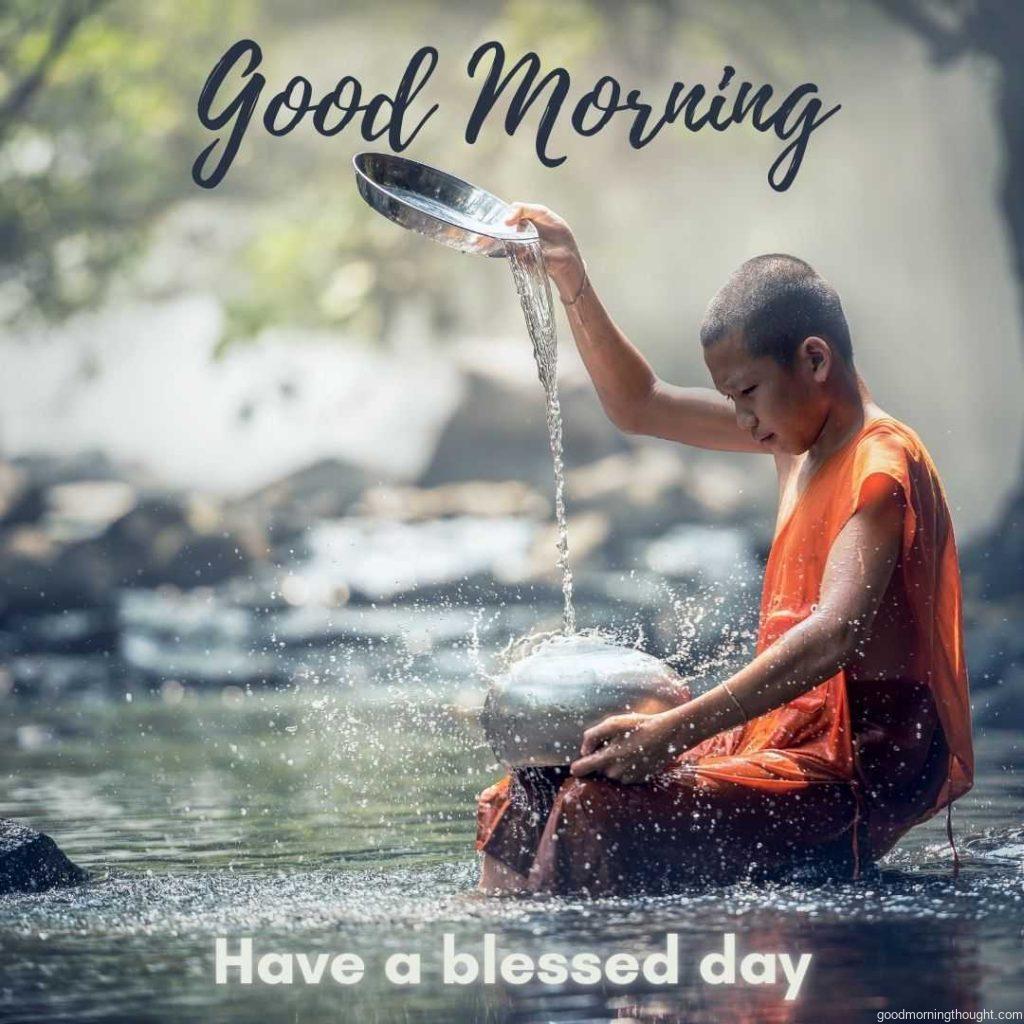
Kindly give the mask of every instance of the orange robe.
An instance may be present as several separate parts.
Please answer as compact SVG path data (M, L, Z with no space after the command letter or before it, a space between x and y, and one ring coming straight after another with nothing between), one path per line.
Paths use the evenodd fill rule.
M745 861L785 861L845 833L852 841L854 874L858 872L858 834L868 840L870 857L883 856L908 829L933 815L971 788L973 775L970 711L962 638L960 577L950 516L935 466L915 432L888 416L871 422L818 468L774 539L765 574L757 647L759 654L814 611L829 551L842 528L879 486L898 485L905 499L901 553L867 647L869 664L895 667L865 680L843 670L784 706L697 745L647 785L624 787L603 779L563 780L544 809L547 819L531 856L511 865L521 871L529 859L531 885L538 889L589 888L576 859L592 865L601 851L586 847L586 836L600 833L624 859L671 856L683 847L698 849L715 831L688 823L735 817L749 823L714 838L715 848L695 853L695 861L719 863L723 879L742 870ZM507 777L482 795L478 811L477 847L502 858L501 824L514 825L517 786ZM600 890L613 890L633 869L606 873ZM760 801L770 821L761 829L751 811ZM837 829L833 820L845 806L853 816ZM729 865L721 853L723 835L731 849ZM520 810L526 810L522 785L518 786ZM657 837L669 837L672 845L659 847ZM637 847L632 836L649 833Z
M902 633L887 639L902 649L889 652L889 661L907 666L900 674L928 686L946 744L941 787L910 819L876 828L872 852L880 857L913 825L925 820L970 789L973 781L973 755L968 685L962 635L961 584L951 518L935 466L917 435L902 423L887 417L872 421L819 468L775 538L766 568L757 645L758 654L813 612L829 551L841 530L881 481L894 480L905 499L902 548L890 591L907 610ZM697 748L696 769L702 776L737 780L764 790L805 785L815 781L857 781L847 671L841 671L807 693L741 727L713 738Z

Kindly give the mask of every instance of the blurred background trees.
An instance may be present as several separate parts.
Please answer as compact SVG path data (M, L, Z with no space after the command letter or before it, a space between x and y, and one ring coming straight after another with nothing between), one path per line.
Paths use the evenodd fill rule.
M367 145L353 129L327 140L304 127L280 140L253 126L226 181L205 193L190 181L190 164L209 139L194 111L198 92L213 63L235 40L249 35L262 45L268 94L299 72L326 91L345 73L358 76L368 92L391 91L415 47L438 45L441 61L427 92L442 108L409 152L513 198L546 202L571 220L608 304L666 377L702 379L693 326L724 274L752 252L784 248L806 255L838 283L858 335L858 362L886 402L934 438L975 521L987 487L1000 496L1008 446L1016 451L1020 422L1003 344L1018 346L1020 319L1004 299L1022 273L1020 95L1020 5L966 0L780 1L643 0L625 5L608 0L348 3L341 9L322 0L210 0L142 5L120 0L12 0L0 8L0 324L9 343L85 309L155 303L197 293L215 298L218 319L211 360L275 331L378 344L384 351L417 336L440 350L470 340L483 347L516 332L518 312L505 274L487 261L468 261L397 231L364 207L351 183L350 156ZM729 62L745 77L784 88L809 79L844 110L813 140L795 188L773 196L763 179L780 143L743 129L718 136L668 133L642 152L631 151L616 124L590 140L558 135L568 161L554 172L541 168L532 151L533 112L512 140L494 116L475 146L463 142L464 125L480 84L465 75L465 61L479 42L497 38L511 56L535 49L547 67L569 67L575 96L607 72L658 102L673 80L712 82ZM92 329L80 365L102 369L98 335ZM982 395L988 418L960 416ZM940 431L953 421L960 425L948 441ZM968 351L963 338L991 339Z

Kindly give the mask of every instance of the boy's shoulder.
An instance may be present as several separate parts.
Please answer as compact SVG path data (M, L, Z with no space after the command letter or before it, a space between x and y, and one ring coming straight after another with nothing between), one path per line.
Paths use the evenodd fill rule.
M888 414L878 414L869 419L855 436L829 460L830 468L819 474L830 478L833 487L846 487L850 476L864 478L874 472L885 472L903 482L910 476L912 467L923 469L938 481L938 474L930 455L917 432L908 425ZM790 490L803 463L804 456L777 454L775 460L781 493Z
M887 414L875 418L866 423L852 447L856 460L868 457L872 451L888 452L893 455L902 454L914 462L926 462L930 468L934 468L929 453L918 433L911 426Z

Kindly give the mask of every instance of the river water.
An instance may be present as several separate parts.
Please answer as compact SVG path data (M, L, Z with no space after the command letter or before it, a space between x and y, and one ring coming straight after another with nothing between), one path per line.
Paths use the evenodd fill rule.
M474 795L499 774L474 719L482 686L471 673L451 672L445 681L402 680L359 687L310 681L278 690L164 691L53 704L9 698L0 731L0 767L5 781L0 812L48 831L94 877L82 888L0 898L0 1021L245 1021L434 1020L869 1021L886 1008L1024 1008L1024 826L1024 750L1012 733L980 737L978 782L954 814L965 868L952 879L941 818L915 829L890 856L880 875L857 883L750 885L659 898L587 901L554 899L485 900L475 896ZM500 951L634 952L663 950L667 933L679 934L681 976L676 986L443 985L439 974L443 934L453 934L458 949L479 953L484 933L495 934ZM256 952L355 952L365 960L366 974L358 985L217 986L213 970L214 938L253 936ZM721 945L731 931L743 952L811 952L813 959L798 1000L785 1002L782 986L709 986L697 974L698 959ZM422 953L423 981L413 988L396 987L382 978L383 959L396 951Z
M881 866L860 882L748 883L663 897L590 901L552 898L483 899L475 892L474 811L476 794L501 774L477 724L491 649L481 650L481 631L517 609L482 610L467 641L434 646L439 624L414 607L418 628L400 630L404 656L390 656L388 634L336 649L298 641L283 618L259 650L243 650L248 628L230 616L231 630L210 610L168 618L167 595L138 593L123 599L121 656L135 668L186 671L194 686L167 679L151 688L110 667L101 685L55 699L0 694L7 713L0 722L0 813L47 831L93 877L82 887L0 898L0 1021L647 1021L728 1022L873 1021L884 1011L1024 1009L1024 743L1012 733L979 737L977 786L955 809L963 871L953 879L941 817L911 832ZM444 984L440 964L446 935L458 951L480 957L488 935L500 954L645 955L664 951L669 934L678 937L680 973L676 984ZM555 325L539 244L514 243L508 256L543 384L553 464L564 633L577 632L565 507ZM244 937L262 954L356 954L366 967L358 984L263 984L215 983L214 946L220 936L236 954ZM704 955L722 950L726 935L736 935L740 953L812 954L799 999L788 1001L784 983L708 985L697 968ZM395 952L421 955L422 981L401 987L385 979L382 965ZM701 617L688 614L677 639L693 671ZM248 685L249 676L291 680L276 687ZM242 645L229 660L223 648L227 632ZM239 683L221 686L226 667ZM717 661L702 670L721 676ZM533 605L517 610L532 620Z

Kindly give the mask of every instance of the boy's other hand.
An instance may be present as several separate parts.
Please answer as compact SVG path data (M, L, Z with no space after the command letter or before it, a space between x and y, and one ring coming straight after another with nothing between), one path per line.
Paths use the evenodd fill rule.
M645 781L667 764L676 751L673 745L674 723L663 714L631 713L611 716L585 732L581 749L581 757L571 764L570 771L573 776L579 777L595 773L623 783L637 783Z
M548 273L558 290L563 302L570 302L578 295L584 276L584 266L576 241L568 224L560 217L544 206L533 204L513 203L506 221L506 225L517 226L525 221L534 225L540 238L542 252Z

